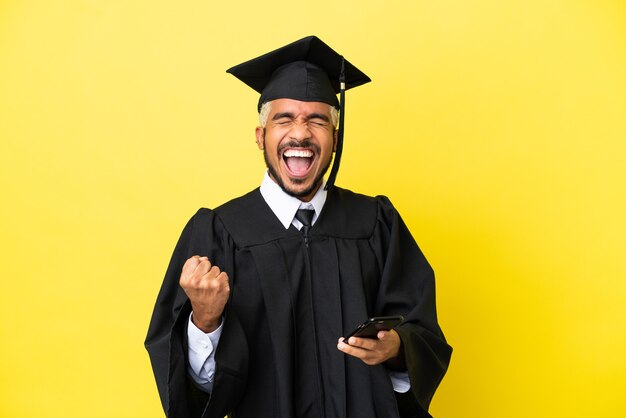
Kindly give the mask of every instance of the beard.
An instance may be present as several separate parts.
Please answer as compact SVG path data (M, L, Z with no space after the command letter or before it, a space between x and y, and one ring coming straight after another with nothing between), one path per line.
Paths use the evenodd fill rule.
M278 170L273 166L268 157L267 150L265 147L263 150L264 159L270 176L279 186L285 193L293 197L300 199L307 196L316 191L317 188L322 184L323 178L330 166L332 159L331 157L323 166L322 169L311 185L302 191L296 191L288 189L283 180L278 174ZM299 143L294 143L284 144L278 151L280 162L281 156L281 150L288 146L304 148L311 147L306 141ZM305 179L292 179L293 183L297 184L301 184L305 182Z

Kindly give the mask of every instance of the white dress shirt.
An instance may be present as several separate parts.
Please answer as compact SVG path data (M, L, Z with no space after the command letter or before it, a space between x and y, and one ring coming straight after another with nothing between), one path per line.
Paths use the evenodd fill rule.
M188 326L188 353L189 361L188 370L193 380L205 390L210 393L212 389L215 369L215 353L222 331L223 321L216 330L208 334L198 329L192 321L192 315L190 315ZM303 225L294 217L298 209L311 209L315 211L312 221L312 226L316 222L326 201L327 193L322 184L310 202L303 202L294 197L287 194L266 173L260 187L260 193L270 208L287 230L293 224L299 231ZM395 392L406 393L410 388L410 384L408 372L400 372L388 371Z

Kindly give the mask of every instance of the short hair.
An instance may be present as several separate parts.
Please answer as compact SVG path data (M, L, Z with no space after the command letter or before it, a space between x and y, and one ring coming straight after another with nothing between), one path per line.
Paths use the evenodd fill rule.
M269 115L271 111L271 101L263 103L259 112L259 122L261 127L265 128ZM331 121L332 124L335 129L337 128L338 118L338 111L333 105L328 105L330 109Z

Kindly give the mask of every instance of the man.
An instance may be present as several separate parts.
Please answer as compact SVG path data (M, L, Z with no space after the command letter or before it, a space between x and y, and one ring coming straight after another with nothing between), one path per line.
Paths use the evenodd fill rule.
M324 418L429 417L428 405L446 370L451 352L436 321L434 274L397 212L386 197L367 197L334 186L342 146L343 124L337 125L337 109L343 119L344 90L371 80L316 37L308 37L227 70L261 93L258 107L261 126L256 128L257 146L262 149L268 170L260 187L213 210L200 209L185 227L173 255L155 307L146 342L164 408L168 417L243 417ZM368 317L403 314L405 320L393 330L379 331L375 338L341 338ZM323 179L336 151L334 164L325 188Z

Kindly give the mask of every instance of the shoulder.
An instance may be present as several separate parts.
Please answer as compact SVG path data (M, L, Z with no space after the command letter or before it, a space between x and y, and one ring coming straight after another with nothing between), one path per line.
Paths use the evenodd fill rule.
M228 232L228 225L233 223L240 222L245 218L245 214L253 210L258 204L257 194L261 198L258 188L242 196L233 199L213 209L202 207L192 216L187 225L186 228L198 234L206 236L209 232L213 235Z
M257 188L243 195L233 199L221 205L214 209L215 213L221 218L230 218L234 217L238 218L247 212L263 204L263 200L258 187Z
M364 238L372 235L381 221L387 224L392 222L395 210L389 199L385 196L370 196L345 189L334 187L329 193L323 212L325 232L330 235L341 236L349 238Z
M238 197L233 199L213 209L205 208L201 208L195 213L190 222L191 224L211 222L212 223L227 224L230 222L239 222L246 217L246 215L258 208L262 203L262 198L258 188Z
M229 231L233 232L240 231L244 232L266 220L271 211L265 202L260 192L259 187L241 196L233 199L214 209L216 215Z
M384 195L371 196L351 191L351 190L335 187L334 190L336 194L335 198L343 205L350 207L360 207L369 208L373 210L388 209L394 209L393 205L388 197Z
M366 211L372 213L377 213L381 211L395 211L395 209L389 198L384 195L371 196L351 191L351 190L335 187L330 195L329 195L331 200L333 200L346 211L351 210L358 212Z
M261 195L259 188L257 188L244 195L234 199L218 207L214 211L216 217L223 227L239 247L245 247L262 244L276 239L285 236L286 231L276 216L271 210Z

